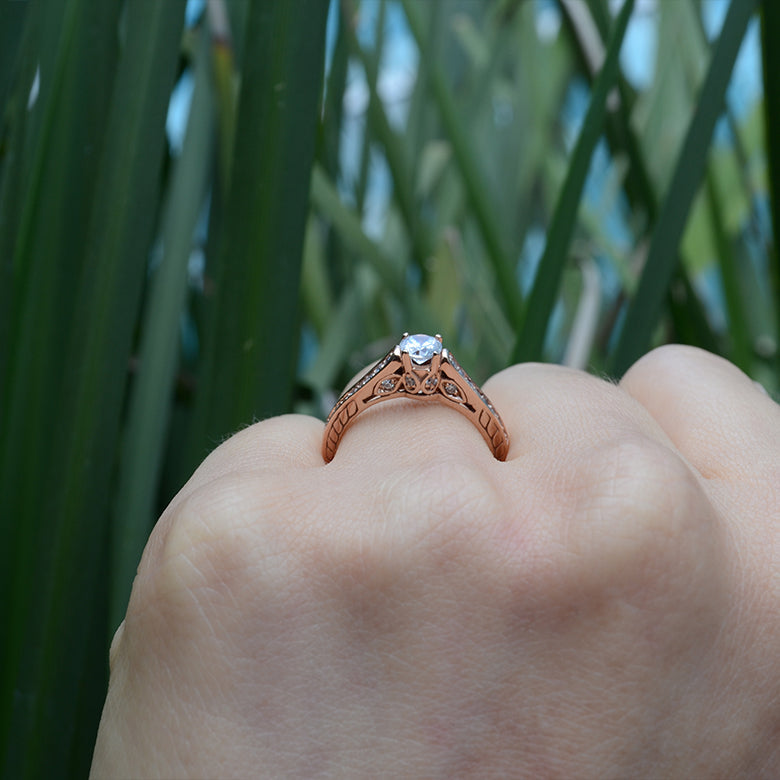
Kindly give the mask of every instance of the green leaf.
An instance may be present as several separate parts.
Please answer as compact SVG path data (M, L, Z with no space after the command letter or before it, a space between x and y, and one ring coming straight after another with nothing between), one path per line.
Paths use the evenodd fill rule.
M134 324L157 207L166 110L175 71L185 3L129 4L124 12L122 50L116 49L121 2L68 2L52 27L47 16L54 8L32 7L28 23L40 25L39 46L50 45L57 54L41 66L41 104L28 158L32 163L11 270L16 289L25 292L14 310L13 328L22 338L12 367L9 412L3 418L0 518L10 554L0 567L13 592L2 670L2 763L7 777L60 777L70 769L83 777L88 753L72 742L93 739L105 683L105 669L86 665L107 650L104 581L109 492ZM91 719L77 724L63 714L76 706Z
M667 195L661 207L637 290L629 304L618 342L610 362L611 371L619 377L647 349L661 312L663 302L675 269L679 248L689 211L702 180L715 122L722 112L726 88L748 23L757 4L756 0L731 3L718 41L672 176Z
M247 41L251 41L244 58L230 190L224 210L219 261L214 273L216 288L206 336L206 353L199 380L192 458L193 465L201 459L206 448L250 421L290 410L298 350L298 306L303 243L323 76L326 4L298 0L269 3L258 0L252 4L247 21Z
M637 134L631 121L632 112L636 101L636 94L620 71L617 78L617 88L620 98L614 111L609 111L606 120L605 135L613 156L625 155L629 161L624 184L626 197L637 215L644 213L648 221L654 220L657 204L647 163L641 151ZM587 12L583 3L568 0L563 7L575 35L576 44L583 60L589 63L589 71L592 81L596 75L589 57L591 29L584 16ZM587 4L601 40L605 41L609 34L610 16L605 0L590 0ZM659 7L662 24L668 15L669 3ZM659 33L659 52L667 42L662 29ZM659 67L663 67L667 61L659 54Z
M6 102L12 88L13 78L17 71L16 67L17 57L20 50L24 51L23 38L25 27L24 23L29 4L25 2L2 2L0 6L0 139L2 139L3 120L7 108ZM0 150L0 170L2 167L2 154Z
M0 566L0 620L5 636L0 646L0 767L5 776L22 777L30 770L26 751L39 740L40 708L49 693L38 685L44 670L45 623L51 600L51 572L59 553L51 536L63 520L51 512L52 489L42 490L52 472L51 438L63 423L61 397L68 386L62 382L67 344L73 301L61 292L81 270L82 232L94 181L95 163L82 149L99 144L103 122L83 123L80 118L93 112L100 118L106 110L105 84L112 78L109 70L96 75L94 92L79 91L78 72L99 52L86 41L75 40L78 20L86 13L77 3L54 3L32 6L27 14L20 68L11 99L15 110L9 115L0 188L0 261L3 273L0 298L2 376L0 412L0 533L4 541ZM55 745L47 744L45 748L64 762L71 734L66 723ZM97 29L109 24L117 9L105 2L91 21ZM69 183L68 178L80 168L83 176ZM30 95L35 80L40 88Z
M365 266L358 266L350 283L344 291L323 335L314 361L301 379L320 393L333 392L341 367L347 363L351 352L360 346L358 337L364 324L362 320L362 312L367 301L371 300L380 286L379 278Z
M350 49L360 62L364 70L369 93L369 106L368 111L371 127L376 138L382 146L393 182L393 193L404 221L408 237L412 245L416 262L419 266L423 266L431 250L426 230L419 217L414 198L414 182L412 172L400 135L392 126L377 88L378 72L378 56L371 57L358 42L350 20L342 19ZM381 43L383 30L378 26L377 39ZM349 4L345 2L344 6L346 14ZM364 140L364 151L367 155L367 148ZM380 11L380 23L384 15Z
M780 47L776 44L780 38L780 4L771 0L762 0L762 45L766 131L765 134L769 173L770 209L774 241L770 259L770 279L776 311L780 312L780 151L777 140L780 136ZM780 376L780 314L776 320L777 330L775 338L775 360L778 376Z
M212 93L207 30L203 30L194 70L194 89L183 147L172 174L163 221L161 263L156 270L142 324L142 336L123 437L119 476L115 499L115 514L111 532L110 629L114 630L123 618L136 569L157 511L156 501L159 473L164 452L178 359L180 321L187 291L188 267L195 227L205 199L212 161L214 99Z
M568 171L547 234L545 249L539 264L517 339L513 355L513 362L540 360L549 322L554 308L562 274L568 255L570 243L575 229L581 196L589 168L592 155L602 131L607 109L607 97L615 82L619 67L619 53L633 6L633 0L627 0L620 11L601 71L595 82L590 102L569 166Z
M672 281L668 297L674 340L679 343L693 345L714 353L724 354L722 340L717 338L708 321L706 313L683 264L680 264L676 271L676 278Z
M369 238L364 232L359 218L356 213L343 204L338 192L321 167L317 164L312 171L311 192L312 203L321 214L329 219L345 246L371 265L388 289L399 296L404 295L406 288L403 269L399 263L384 253L383 249Z
M79 2L59 1L42 8L35 5L27 15L21 57L4 140L5 151L0 186L0 266L3 272L0 287L0 334L6 346L2 354L6 380L0 387L1 417L12 425L22 424L12 405L31 403L30 392L37 393L42 404L46 396L45 373L64 356L62 320L70 304L60 293L78 276L80 251L84 241L83 226L88 216L97 155L101 143L108 89L116 55L110 35L78 40L83 9ZM117 4L109 1L94 10L91 23L95 29L108 29ZM104 61L104 70L94 76L92 90L82 90L80 79L96 57ZM42 420L38 417L28 423L28 441ZM17 372L27 375L23 381L12 381ZM57 347L48 355L54 337Z
M708 171L704 181L712 233L715 240L716 255L719 263L721 278L721 284L725 300L729 326L729 333L732 347L730 356L732 361L746 373L751 373L751 346L743 298L744 287L740 278L738 264L726 228L721 190L713 173Z
M495 272L498 292L513 322L519 321L522 304L522 299L515 273L512 259L494 213L494 207L481 172L477 153L465 131L455 103L444 75L436 62L431 61L429 51L423 36L423 29L419 9L411 0L402 0L402 5L428 74L434 99L436 103L460 173L483 240Z

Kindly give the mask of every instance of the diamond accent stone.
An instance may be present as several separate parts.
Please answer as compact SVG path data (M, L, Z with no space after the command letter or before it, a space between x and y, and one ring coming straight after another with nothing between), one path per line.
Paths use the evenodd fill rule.
M391 378L388 378L381 381L380 384L381 389L385 391L392 391L395 387L395 380Z
M431 336L423 334L414 334L403 338L399 345L401 351L407 353L416 364L421 365L430 361L434 355L442 353L442 343L435 338Z

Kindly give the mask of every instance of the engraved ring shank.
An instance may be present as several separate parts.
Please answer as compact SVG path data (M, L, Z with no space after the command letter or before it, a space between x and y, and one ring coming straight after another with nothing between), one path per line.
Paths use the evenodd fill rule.
M466 417L476 426L495 457L502 461L506 459L509 448L509 436L502 420L489 399L471 379L448 350L442 347L440 336L434 337L405 334L404 339L390 352L341 395L328 416L323 437L322 452L325 462L331 461L345 432L365 409L382 401L403 398L439 403L454 409Z

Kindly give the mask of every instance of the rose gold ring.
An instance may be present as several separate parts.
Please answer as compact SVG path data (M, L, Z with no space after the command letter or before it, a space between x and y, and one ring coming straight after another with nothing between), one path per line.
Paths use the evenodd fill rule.
M406 332L399 344L341 395L328 416L323 437L322 453L326 463L332 460L344 433L355 421L362 411L382 401L398 398L409 398L422 401L437 401L456 410L468 418L479 430L497 460L505 461L509 448L509 436L502 420L490 401L443 345L440 334L433 337L422 334L410 335Z

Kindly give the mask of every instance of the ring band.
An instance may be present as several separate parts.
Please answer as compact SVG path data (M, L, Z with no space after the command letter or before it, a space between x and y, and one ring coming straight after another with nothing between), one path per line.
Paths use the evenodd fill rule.
M468 418L479 430L497 460L505 461L509 448L509 437L504 423L488 398L461 367L450 352L442 344L442 337L438 334L434 337L422 334L410 335L406 332L399 344L341 395L328 416L323 437L322 454L326 463L332 460L344 433L355 421L362 411L382 401L398 398L410 398L422 401L437 401L456 410Z

